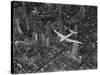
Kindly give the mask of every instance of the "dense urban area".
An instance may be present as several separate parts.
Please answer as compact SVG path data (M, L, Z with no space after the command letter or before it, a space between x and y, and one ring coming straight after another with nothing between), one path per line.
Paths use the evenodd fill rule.
M75 70L81 70L96 69L97 67L97 6L78 5L64 4L43 3L35 2L26 2L14 1L11 3L12 15L12 27L11 25L12 37L12 54L11 59L12 57L12 67L11 69L13 74L32 73L47 72L51 72ZM69 40L67 38L63 40L64 41L60 41L62 38L55 32L58 32L64 36L66 36L71 33L70 30L74 31L72 32L77 32L77 34L74 34L69 37L68 38L74 40L76 40L82 43L82 44L74 42L67 41L65 40Z

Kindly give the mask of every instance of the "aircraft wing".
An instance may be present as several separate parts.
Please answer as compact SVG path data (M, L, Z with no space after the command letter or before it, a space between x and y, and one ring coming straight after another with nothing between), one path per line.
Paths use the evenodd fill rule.
M55 30L53 30L60 38L61 36L61 39L65 37L65 36Z
M76 40L68 39L64 39L68 42L71 42L83 44L83 43Z

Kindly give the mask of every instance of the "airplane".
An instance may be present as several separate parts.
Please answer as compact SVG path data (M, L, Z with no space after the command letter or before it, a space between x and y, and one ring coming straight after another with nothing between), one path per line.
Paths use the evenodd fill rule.
M67 42L72 42L76 43L83 44L83 43L76 40L69 39L70 36L77 33L78 32L75 32L71 30L71 33L67 35L68 36L63 35L55 30L53 30L60 38L61 39L60 42L64 41L65 40Z

